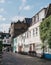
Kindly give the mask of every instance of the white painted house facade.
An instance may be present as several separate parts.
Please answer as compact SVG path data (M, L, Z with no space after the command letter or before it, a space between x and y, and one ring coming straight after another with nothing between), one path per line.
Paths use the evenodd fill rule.
M41 50L42 45L41 38L40 40L40 35L39 26L43 19L46 17L47 13L47 8L44 8L42 9L36 14L34 14L36 15L32 17L32 24L31 25L26 32L23 33L16 37L17 39L17 50L15 51L19 52L20 51L29 53L27 52L31 51L36 51L36 52L39 57L42 52L42 48Z
M44 19L46 15L45 16L46 8L43 8L39 13L32 17L32 24L25 33L21 34L20 37L18 35L19 39L19 42L18 43L23 46L22 49L22 51L27 52L32 51L36 51L37 53L41 53L42 51L41 47L41 43L42 43L40 39L39 26L42 21L43 17ZM35 18L36 16L36 20ZM42 15L42 13L43 13L43 14Z
M22 42L23 47L23 51L26 52L33 51L37 51L35 52L40 54L42 52L41 45L42 43L40 39L39 26L42 21L43 17L44 19L46 15L45 16L46 8L45 8L43 9L39 12L39 13L32 17L32 24L25 33L22 34L23 37L21 41L19 39L19 42ZM36 16L36 20L35 18ZM43 13L43 14L42 15L42 13ZM20 36L20 38L21 38L21 37Z

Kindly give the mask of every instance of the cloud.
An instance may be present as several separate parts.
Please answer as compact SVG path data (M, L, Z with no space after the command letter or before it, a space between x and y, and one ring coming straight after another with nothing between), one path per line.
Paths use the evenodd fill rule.
M7 13L7 10L6 12L4 8L0 8L0 13Z
M20 12L24 7L26 3L27 0L22 0L22 3L19 7Z
M29 5L25 6L21 6L20 5L19 10L27 10L27 11L31 9L31 6Z
M4 8L0 8L0 13L4 12L5 11Z
M14 16L14 18L13 16L11 20L17 22L18 20L23 21L24 17L25 16Z
M4 24L0 24L0 31L2 31L5 32L3 31L8 32L9 30L10 24L8 24L2 23Z
M19 10L22 10L23 8L23 6L19 6Z
M10 0L7 1L8 4L12 4L12 1Z
M22 0L23 3L26 3L26 0Z
M0 3L5 3L5 0L0 0Z
M5 21L7 19L1 15L0 16L0 21Z
M26 5L27 0L22 0L22 3L20 7L19 5L19 9L20 11L23 10L30 10L31 6L30 8L30 5Z
M24 10L30 10L31 7L28 5L24 7Z

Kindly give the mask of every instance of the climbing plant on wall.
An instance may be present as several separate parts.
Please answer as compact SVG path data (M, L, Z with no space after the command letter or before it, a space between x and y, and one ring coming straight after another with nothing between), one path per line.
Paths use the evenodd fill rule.
M46 40L49 46L50 49L51 47L51 15L47 18L46 18L41 22L40 27L40 37L43 43L44 43Z

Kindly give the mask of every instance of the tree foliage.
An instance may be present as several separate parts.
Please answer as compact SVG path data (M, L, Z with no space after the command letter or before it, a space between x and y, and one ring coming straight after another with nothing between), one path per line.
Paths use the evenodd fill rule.
M49 46L50 49L51 47L51 16L49 16L49 17L43 20L40 25L40 37L43 43L44 43L44 42L46 39Z

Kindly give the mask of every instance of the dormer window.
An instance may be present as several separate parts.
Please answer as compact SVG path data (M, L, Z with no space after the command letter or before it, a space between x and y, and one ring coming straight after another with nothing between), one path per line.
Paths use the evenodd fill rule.
M36 22L40 21L39 20L39 15L37 13L36 18Z

